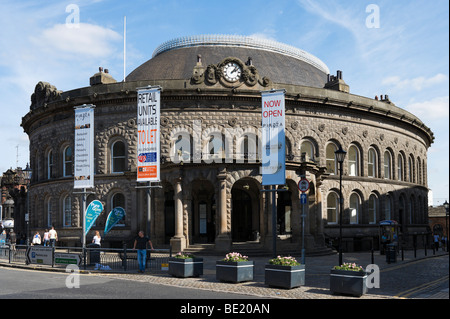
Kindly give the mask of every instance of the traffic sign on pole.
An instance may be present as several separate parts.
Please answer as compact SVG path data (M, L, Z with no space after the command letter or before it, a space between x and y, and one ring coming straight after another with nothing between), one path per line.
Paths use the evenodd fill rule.
M307 195L305 193L301 193L300 196L300 200L301 204L306 204L307 202Z
M308 180L304 178L302 178L298 183L298 187L301 192L306 192L309 188L310 185Z

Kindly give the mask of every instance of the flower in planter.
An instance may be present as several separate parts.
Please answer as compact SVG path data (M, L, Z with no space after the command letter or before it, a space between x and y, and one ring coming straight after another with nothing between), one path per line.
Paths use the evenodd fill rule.
M363 267L358 265L354 263L344 263L343 265L339 266L334 266L334 268L332 269L339 270L344 270L360 272L364 272L364 271Z
M244 256L239 253L235 252L230 252L232 253L228 253L223 260L223 261L228 262L234 262L249 261L248 256Z
M269 260L269 264L273 265L290 266L297 266L301 264L293 257L289 256L281 257L283 256L277 256L277 258L274 258Z
M194 258L195 256L192 254L183 252L179 252L173 257L177 258L182 259Z

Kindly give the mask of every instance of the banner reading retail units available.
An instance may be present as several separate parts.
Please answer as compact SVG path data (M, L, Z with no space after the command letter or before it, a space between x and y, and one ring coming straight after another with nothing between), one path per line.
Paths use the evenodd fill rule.
M137 108L137 123L138 135L137 158L137 182L160 182L160 94L161 87L148 87L150 88L138 89L137 94L138 94L137 99L138 103Z
M75 149L74 156L74 188L94 188L94 159L93 161L94 153L94 105L83 105L75 108L75 136L74 145Z
M263 91L262 93L262 143L263 147L262 152L262 185L285 185L285 90Z

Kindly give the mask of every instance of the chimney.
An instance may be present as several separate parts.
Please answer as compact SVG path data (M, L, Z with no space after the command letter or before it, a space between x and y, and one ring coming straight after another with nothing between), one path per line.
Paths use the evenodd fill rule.
M109 70L108 69L103 69L103 67L99 67L99 72L90 77L90 85L92 86L101 84L105 84L116 83L117 81L109 74Z
M327 76L327 82L324 87L328 89L335 90L347 93L349 93L349 87L345 82L343 79L341 70L337 70L336 76L333 76L329 74Z

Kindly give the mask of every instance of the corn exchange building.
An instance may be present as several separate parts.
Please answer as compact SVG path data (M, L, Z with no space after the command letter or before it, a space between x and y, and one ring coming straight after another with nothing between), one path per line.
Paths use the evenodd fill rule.
M95 230L104 230L107 214L116 206L124 207L127 216L102 239L104 247L121 247L124 242L130 243L140 229L149 231L155 248L171 244L174 251L203 247L223 253L240 242L268 252L272 246L272 229L276 227L279 250L300 252L302 241L302 209L305 213L304 240L307 254L327 252L330 244L339 236L339 209L340 169L334 153L340 148L347 152L342 167L342 216L344 248L348 250L368 249L367 242L378 242L379 231L378 224L381 220L397 220L406 245L412 233L428 232L427 177L427 151L434 139L432 132L420 119L391 102L388 96L366 97L352 94L341 70L332 73L320 59L300 49L277 42L241 36L210 35L175 38L160 45L154 52L152 58L134 70L121 82L116 81L107 70L102 68L90 78L90 86L63 92L47 82L38 82L31 97L30 111L22 118L22 127L29 136L32 174L29 196L31 234L54 225L62 245L77 246L81 245L82 213L82 195L74 192L74 107L86 104L95 104L94 188L87 198L88 202L98 199L104 203L105 209L88 235L88 243ZM276 195L277 224L272 223L272 197L262 185L261 166L261 91L285 89L286 183ZM161 182L151 189L150 217L148 213L147 190L136 183L137 133L137 87L161 86ZM297 184L303 174L310 183L306 204L300 204Z

